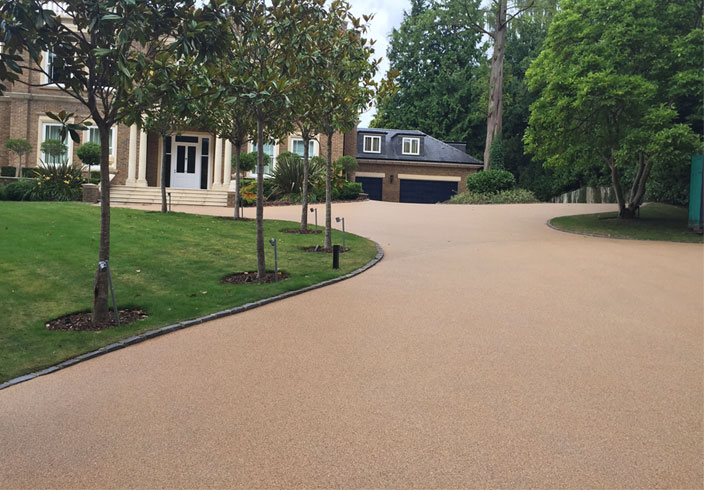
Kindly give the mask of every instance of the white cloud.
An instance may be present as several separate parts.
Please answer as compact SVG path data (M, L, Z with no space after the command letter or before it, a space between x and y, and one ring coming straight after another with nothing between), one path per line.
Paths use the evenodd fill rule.
M378 81L384 76L389 68L388 60L386 57L386 53L388 46L388 37L393 29L399 27L403 19L403 14L404 10L410 10L410 0L350 0L352 11L355 16L359 17L366 15L374 14L374 18L370 21L368 34L369 38L377 41L374 45L376 58L382 57L382 61L377 76ZM373 107L361 116L360 127L367 127L377 110Z

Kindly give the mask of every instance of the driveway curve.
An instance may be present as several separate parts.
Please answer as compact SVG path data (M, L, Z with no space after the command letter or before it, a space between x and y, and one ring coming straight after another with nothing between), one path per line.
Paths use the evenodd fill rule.
M560 233L544 225L553 216L609 210L609 205L447 206L365 202L335 205L334 214L345 217L347 230L377 240L385 250L385 259L364 274L329 287L152 340L10 388L0 392L0 488L225 487L381 487L702 488L702 469L704 249L701 245L613 240ZM299 208L266 208L266 217L297 220ZM197 209L204 213L227 214L227 209Z

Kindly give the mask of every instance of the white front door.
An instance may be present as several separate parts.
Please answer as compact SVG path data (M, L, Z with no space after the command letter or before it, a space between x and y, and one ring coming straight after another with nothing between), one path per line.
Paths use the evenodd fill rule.
M178 188L201 189L201 177L202 167L201 163L202 137L181 135L173 137L172 141L171 158L171 178L170 187Z

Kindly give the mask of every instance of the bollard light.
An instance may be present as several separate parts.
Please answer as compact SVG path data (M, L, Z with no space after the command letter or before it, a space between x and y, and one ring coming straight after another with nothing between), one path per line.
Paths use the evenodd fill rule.
M171 212L172 208L171 203L171 192L166 193L168 194L168 212Z
M342 247L342 252L344 252L346 248L345 245L345 218L343 217L335 217L337 223L342 222L342 238L343 242Z
M317 234L318 228L318 221L317 208L312 208L311 207L310 212L315 214L315 231Z
M277 240L274 238L270 238L269 243L274 247L275 263L275 282L278 282L278 268L277 247Z

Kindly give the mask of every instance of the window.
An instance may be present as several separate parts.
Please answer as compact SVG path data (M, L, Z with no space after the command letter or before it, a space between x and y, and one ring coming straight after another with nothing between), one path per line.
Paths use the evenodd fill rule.
M407 155L419 155L420 151L420 138L408 138L404 137L402 141L402 154Z
M57 140L62 141L65 146L66 144L67 151L60 155L49 155L42 152L41 157L43 162L47 165L55 165L70 161L71 147L71 143L68 138L68 134L62 139L60 135L62 125L53 123L42 123L42 137L41 141L42 143L48 140Z
M45 79L46 77L45 83L54 84L58 84L60 79L66 77L64 70L63 63L59 60L57 62L57 57L52 51L47 51L45 58L45 64L44 68L46 73Z
M297 154L302 157L304 156L304 146L303 139L299 138L292 138L292 147L291 151ZM316 155L315 150L315 141L311 140L309 142L309 156L311 157Z
M88 141L100 145L100 136L99 131L97 127L90 127L88 130ZM116 127L112 127L109 135L109 139L108 143L109 147L109 154L111 157L115 155L114 150L114 142L116 139Z
M263 145L263 153L269 156L271 161L269 165L264 164L263 170L264 175L270 175L275 167L275 163L277 154L276 149L276 145L274 142L270 142ZM256 144L252 144L252 151L257 152L258 148ZM256 169L251 172L256 175Z
M364 135L364 147L363 151L367 153L381 153L381 136L370 136Z

